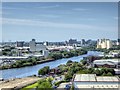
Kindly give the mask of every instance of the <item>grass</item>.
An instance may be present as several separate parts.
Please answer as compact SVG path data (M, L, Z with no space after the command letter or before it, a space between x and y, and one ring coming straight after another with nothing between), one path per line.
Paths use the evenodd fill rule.
M33 84L25 87L20 90L33 90L31 89L36 88L37 85L38 87L38 83L37 82Z

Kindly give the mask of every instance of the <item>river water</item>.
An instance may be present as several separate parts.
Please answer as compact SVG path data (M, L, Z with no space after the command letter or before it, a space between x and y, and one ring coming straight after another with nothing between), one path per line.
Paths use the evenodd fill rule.
M20 78L30 76L36 74L37 75L39 69L43 68L45 66L49 66L50 68L54 68L60 65L61 64L66 64L66 63L68 60L80 62L80 60L84 59L82 58L90 55L95 55L96 56L101 54L101 52L92 51L88 51L88 53L83 55L78 56L70 58L67 58L59 59L55 61L48 62L41 64L40 64L33 66L29 66L20 68L8 69L4 70L0 70L0 74L1 74L0 78L7 79L16 78Z

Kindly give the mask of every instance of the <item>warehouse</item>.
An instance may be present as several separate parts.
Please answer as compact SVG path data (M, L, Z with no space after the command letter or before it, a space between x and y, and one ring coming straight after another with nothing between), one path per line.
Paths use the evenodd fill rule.
M120 61L117 59L104 59L100 60L97 60L93 61L93 67L102 67L115 68L119 68L120 66Z
M96 74L75 74L73 78L73 82L72 82L74 86L75 90L105 90L103 89L108 90L118 90L119 86L119 80L120 82L119 77L113 76L96 76Z

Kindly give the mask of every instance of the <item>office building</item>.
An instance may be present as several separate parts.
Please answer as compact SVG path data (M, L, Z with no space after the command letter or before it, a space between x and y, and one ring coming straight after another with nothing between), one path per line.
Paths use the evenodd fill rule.
M30 50L30 51L34 52L37 51L46 50L46 46L42 44L36 43L34 38L33 40L32 38L32 42L31 40L29 44Z
M118 39L119 44L120 43L120 39Z
M24 43L24 41L18 41L16 42L17 46L18 47L23 47Z
M32 42L31 40L29 44L30 50L31 51L33 52L36 51L36 44L35 39L32 39Z
M29 45L31 53L32 52L41 52L41 56L42 55L45 57L49 56L48 55L48 51L45 45L38 43L35 42L35 39L32 39L32 41L30 41Z
M43 50L43 53L42 53L45 58L47 58L49 54L48 50Z
M85 39L82 39L81 41L81 45L85 45L86 43Z
M117 45L120 45L120 39L117 40Z
M76 44L77 43L77 39L70 39L69 42L69 44Z
M35 51L37 51L46 50L46 46L41 44L36 44L35 47Z

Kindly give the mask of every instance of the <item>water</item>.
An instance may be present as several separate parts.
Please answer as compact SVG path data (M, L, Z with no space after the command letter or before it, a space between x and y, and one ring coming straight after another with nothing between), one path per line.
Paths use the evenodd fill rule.
M87 54L74 57L70 58L59 59L59 60L48 62L41 64L36 65L34 66L30 66L19 68L10 69L4 70L0 70L0 74L1 74L3 79L19 78L25 77L36 74L37 75L39 69L43 68L45 66L49 66L50 68L54 68L60 65L61 64L67 64L65 63L69 60L80 62L80 60L84 59L82 58L90 55L97 55L101 54L101 53L94 51L88 51L88 53Z

